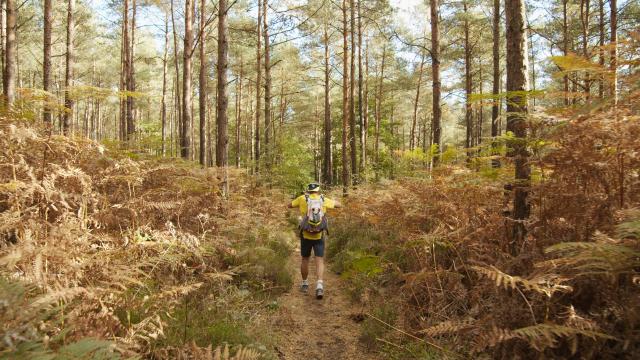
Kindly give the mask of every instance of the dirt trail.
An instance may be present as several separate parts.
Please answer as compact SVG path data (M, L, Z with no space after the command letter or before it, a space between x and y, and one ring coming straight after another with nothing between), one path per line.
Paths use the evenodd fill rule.
M280 307L275 323L279 343L277 350L282 360L302 360L347 359L351 360L370 359L376 359L375 354L367 352L358 340L360 332L360 325L354 320L359 313L358 309L345 293L344 285L341 279L329 270L325 270L325 296L323 300L317 300L314 295L316 276L314 258L310 263L310 290L308 295L302 294L298 289L300 276L298 272L299 264L299 250L292 255L289 263L289 267L295 279L293 287L279 299Z

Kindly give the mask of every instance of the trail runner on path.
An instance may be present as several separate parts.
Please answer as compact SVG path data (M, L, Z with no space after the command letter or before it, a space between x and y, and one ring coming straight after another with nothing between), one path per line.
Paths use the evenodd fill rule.
M308 278L309 268L309 262L312 250L315 257L317 280L316 290L315 294L317 299L322 299L324 294L324 286L323 282L324 264L323 258L326 238L325 233L328 232L328 224L326 214L327 209L340 208L341 204L320 194L320 185L316 183L312 183L307 186L305 193L295 199L289 204L289 208L298 208L301 214L301 218L299 226L301 257L301 263L300 270L302 278L300 289L303 293L307 293L309 288Z

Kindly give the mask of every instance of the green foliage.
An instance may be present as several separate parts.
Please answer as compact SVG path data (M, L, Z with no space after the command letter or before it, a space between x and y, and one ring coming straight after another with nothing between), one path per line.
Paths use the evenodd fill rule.
M17 359L50 360L82 359L109 360L114 360L121 359L120 355L114 352L115 345L112 342L90 338L83 338L83 339L63 345L56 349L53 349L41 342L25 342L21 343L12 351L4 353L0 353L0 359L4 360Z
M407 340L397 344L390 341L386 342L379 341L378 347L379 347L381 353L384 354L385 359L394 360L442 360L443 356L441 352L434 351L431 347L425 346L424 342Z
M260 289L265 286L265 282L267 282L273 293L277 294L287 290L291 287L293 280L287 266L289 256L292 250L287 237L280 237L265 231L264 234L257 238L249 238L239 246L238 254L230 260L231 264L240 267L241 274L236 280L246 285L256 289Z
M397 309L392 304L388 303L386 304L382 304L372 310L372 314L376 318L368 316L362 324L360 340L368 346L374 348L380 345L380 341L377 339L384 339L385 337L391 330L387 324L393 325L398 317Z
M170 317L171 321L165 330L166 338L157 344L164 346L179 346L193 341L200 346L207 346L211 344L215 347L221 345L250 345L253 341L246 328L248 323L246 318L243 318L241 313L233 314L223 307L223 303L210 299L204 301L206 297L196 302L197 298L185 299L182 306L177 307ZM236 302L242 294L237 292L228 294L226 301ZM230 304L235 308L236 304Z
M36 359L41 360L86 359L120 359L120 355L114 351L116 345L110 341L91 338L84 338L71 342L64 341L64 336L70 329L66 328L60 329L59 333L51 339L41 328L43 322L63 313L63 308L54 304L64 304L63 298L72 296L72 292L61 293L57 296L39 295L40 291L36 287L29 285L0 276L0 330L0 359Z
M313 180L313 173L309 172L314 169L314 154L307 144L293 134L283 134L279 140L278 147L279 148L277 160L271 169L269 182L273 183L289 192L297 192L304 188L304 186Z
M460 151L456 148L453 146L447 146L445 150L446 151L443 151L440 157L441 159L441 163L448 164L452 163L456 161L460 155Z
M215 320L206 327L207 341L203 345L211 344L215 345L232 344L236 345L239 344L244 345L248 344L252 341L244 329L238 325L224 320Z

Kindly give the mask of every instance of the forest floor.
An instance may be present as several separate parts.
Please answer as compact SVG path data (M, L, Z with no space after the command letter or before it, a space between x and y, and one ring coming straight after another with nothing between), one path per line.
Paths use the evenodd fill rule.
M291 275L295 280L291 289L279 298L279 311L275 314L274 325L278 340L277 351L281 360L289 360L307 359L312 360L335 359L348 359L352 360L367 359L376 359L375 354L368 352L359 339L361 330L358 321L362 317L346 292L346 286L337 274L329 270L329 265L325 271L325 297L321 300L317 300L314 295L316 274L314 257L310 263L310 290L308 294L304 294L299 291L299 248L291 254L288 265Z

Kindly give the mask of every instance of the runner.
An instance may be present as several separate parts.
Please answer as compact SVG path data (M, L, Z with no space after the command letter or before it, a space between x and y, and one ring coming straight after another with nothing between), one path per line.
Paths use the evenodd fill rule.
M325 244L325 235L328 231L328 220L326 216L326 209L339 208L342 206L337 201L327 198L320 193L320 185L316 183L312 183L307 186L305 193L294 200L289 204L289 208L299 208L302 218L299 225L301 256L301 264L300 269L302 277L302 282L300 288L302 292L307 293L309 288L308 278L309 266L309 262L312 250L315 257L317 279L316 292L316 299L322 299L324 294L324 286L323 282L324 264L323 260Z

